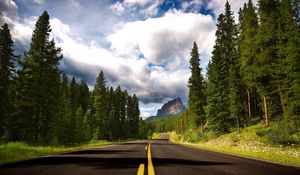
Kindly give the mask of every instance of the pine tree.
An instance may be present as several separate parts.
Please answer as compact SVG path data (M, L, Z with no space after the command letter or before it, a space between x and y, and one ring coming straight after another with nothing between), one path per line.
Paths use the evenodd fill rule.
M193 44L193 48L191 52L190 67L192 75L189 79L188 85L189 89L189 99L188 104L189 102L189 108L188 108L190 116L190 126L193 130L194 129L198 126L196 125L199 124L202 131L204 129L203 127L205 124L205 116L204 112L205 98L203 83L203 77L201 73L200 60L198 51L198 47L195 41Z
M93 97L94 95L94 100L95 118L95 122L96 128L99 128L99 131L101 135L98 137L103 138L107 138L107 128L105 127L110 127L104 123L106 123L108 121L106 120L107 116L107 90L105 85L106 83L103 71L101 71L98 76L94 88Z
M49 37L51 30L49 22L49 16L46 11L38 18L31 42L29 52L25 54L24 60L22 64L22 68L19 72L18 82L19 96L18 113L22 121L21 131L24 139L30 142L45 144L50 142L52 139L52 128L51 130L53 120L56 116L60 106L58 101L60 84L60 77L58 68L59 62L62 58L60 54L61 50L60 48L56 48L54 40L49 41Z
M66 145L70 144L69 141L69 125L68 120L71 115L71 109L68 97L69 88L68 85L68 80L66 75L64 74L63 74L61 79L61 83L60 90L61 94L58 100L60 103L60 109L57 116L54 120L54 126L53 124L54 134L54 144Z
M257 33L258 23L258 19L257 14L255 10L255 8L251 0L249 0L246 8L244 8L243 16L242 21L239 22L242 24L241 39L240 43L241 57L241 70L243 77L243 78L249 89L253 90L256 87L254 77L256 66L255 62L256 62L257 53L257 49L255 44L255 38Z
M240 126L241 117L243 114L243 98L244 84L241 77L240 72L240 55L237 45L238 47L238 30L237 25L236 25L234 20L233 13L231 10L230 3L229 5L228 0L225 5L225 40L223 41L225 45L225 59L230 62L229 63L229 75L228 79L229 83L229 105L230 117L232 120L236 120L236 122L234 122L239 129Z
M80 105L83 110L84 114L86 112L88 107L89 101L89 89L85 81L82 80L80 83L79 88L79 101Z
M240 49L241 71L242 77L247 87L248 115L250 117L252 116L251 101L251 92L257 91L256 90L256 86L254 77L255 77L256 64L257 54L257 48L255 44L254 45L257 32L258 24L258 19L255 7L252 2L253 1L249 0L247 4L244 5L242 18L241 16L240 19L240 41L239 45Z
M140 114L139 105L139 100L135 94L132 97L132 112L131 110L133 117L132 116L133 121L132 126L133 124L132 132L133 133L131 133L133 137L136 137L139 131Z
M82 108L80 107L79 107L76 112L76 131L75 129L76 137L76 143L83 143L87 141L88 141L89 132L88 127L89 127L86 118L86 116Z
M286 124L290 125L294 124L294 120L300 115L300 90L300 70L299 66L300 54L300 39L299 28L297 28L297 14L294 9L292 1L288 0L282 0L280 4L280 14L278 20L278 37L279 39L277 47L278 51L279 63L276 75L279 92L281 103L285 118Z
M271 95L274 96L272 92L276 90L277 85L276 80L278 75L276 73L279 67L278 64L278 59L277 55L278 55L276 46L277 44L277 26L278 12L278 8L279 2L276 0L259 0L259 13L260 21L259 30L256 38L256 42L258 49L259 47L258 54L257 65L257 69L255 69L255 81L257 85L258 90L261 96L263 96L265 116L266 118L266 126L269 127L269 114L270 106L268 106L268 101L273 102L278 100L273 100L269 98Z
M127 137L126 124L126 105L127 95L128 97L127 91L122 91L122 89L120 93L119 96L120 94L120 99L119 103L120 107L120 136L121 138L125 138ZM120 89L122 88L119 85Z
M0 30L0 97L1 95L0 102L0 138L6 132L4 131L8 129L6 125L8 124L9 116L13 112L14 108L13 102L15 89L14 85L15 85L14 79L15 73L15 69L14 62L16 57L13 52L14 52L13 48L13 40L11 39L11 35L7 24L4 24Z
M73 75L72 81L71 79L69 94L69 98L71 109L73 114L75 115L76 111L80 104L79 103L79 87L76 81L76 79Z
M212 54L212 58L208 66L207 74L208 78L207 89L206 91L207 95L207 101L206 112L209 123L210 128L217 133L221 133L228 132L229 128L227 118L230 114L229 109L229 101L228 96L229 92L228 89L229 85L228 81L229 71L229 66L228 62L224 56L223 52L226 50L223 41L225 39L224 35L225 31L225 18L224 14L220 14L218 18L217 28L216 35L216 42Z
M120 87L121 86L118 86L115 91L113 99L114 113L113 118L114 126L118 126L119 127L115 128L115 132L114 135L116 139L120 139L123 133L121 132L123 132L122 113L122 102L121 104L122 98L122 91Z

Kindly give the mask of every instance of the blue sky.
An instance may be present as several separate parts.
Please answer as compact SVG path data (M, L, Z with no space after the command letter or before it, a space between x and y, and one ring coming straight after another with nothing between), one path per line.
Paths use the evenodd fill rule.
M223 12L225 0L193 0L187 1L173 0L54 0L0 0L0 24L8 23L15 43L15 50L20 53L28 49L33 29L38 16L45 10L49 12L52 31L51 35L55 40L58 46L62 48L64 57L59 68L69 76L75 76L86 81L91 89L100 70L104 71L109 86L115 87L119 84L131 94L136 93L140 100L140 107L143 118L156 114L157 109L169 100L180 96L183 102L187 105L187 80L190 75L189 68L189 56L193 41L198 43L202 68L205 74L206 67L210 58L215 39L216 21L216 16ZM246 0L229 0L236 17L236 13Z

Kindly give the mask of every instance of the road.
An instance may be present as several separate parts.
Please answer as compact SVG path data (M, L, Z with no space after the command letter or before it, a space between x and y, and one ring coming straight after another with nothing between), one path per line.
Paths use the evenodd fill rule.
M182 145L172 143L168 141L168 135L162 135L160 139L146 141L132 142L96 148L89 150L81 151L59 155L55 155L41 158L24 161L0 166L0 175L132 175L148 175L212 175L300 175L300 168L276 164L235 156L204 150L182 146Z

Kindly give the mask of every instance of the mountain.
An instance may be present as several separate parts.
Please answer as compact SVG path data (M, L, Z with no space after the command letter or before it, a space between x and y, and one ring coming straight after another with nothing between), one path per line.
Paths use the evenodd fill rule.
M178 98L172 100L166 103L162 106L162 108L157 111L157 115L155 116L159 117L164 116L174 115L178 114L182 112L186 109L184 105L183 105L181 100L178 96Z

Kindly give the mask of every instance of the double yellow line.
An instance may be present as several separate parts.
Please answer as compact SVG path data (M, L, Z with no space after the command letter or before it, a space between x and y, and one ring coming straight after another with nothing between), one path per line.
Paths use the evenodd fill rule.
M151 141L148 146L145 147L145 150L149 149L148 150L147 154L148 160L148 175L155 175L154 169L151 156ZM145 166L144 164L140 164L137 175L142 175L144 174L144 170Z

